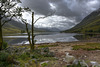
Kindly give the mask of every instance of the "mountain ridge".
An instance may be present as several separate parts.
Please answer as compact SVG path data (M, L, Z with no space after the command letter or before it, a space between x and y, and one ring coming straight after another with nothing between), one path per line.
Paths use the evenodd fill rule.
M99 9L94 11L87 16L78 24L72 28L68 30L63 31L65 32L69 32L76 33L100 33L100 7Z
M26 31L26 27L25 24L22 23L14 20L11 21L7 23L3 26L3 33L21 33L21 31ZM38 28L34 27L34 31L37 32L51 32L57 30L59 29L57 29L51 28L54 30L52 30L48 28ZM28 24L28 28L31 32L31 26L32 25Z

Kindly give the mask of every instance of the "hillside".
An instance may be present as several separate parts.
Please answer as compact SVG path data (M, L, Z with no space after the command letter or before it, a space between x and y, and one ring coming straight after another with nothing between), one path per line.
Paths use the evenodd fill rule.
M10 22L5 24L3 27L3 33L20 33L22 31L20 30L25 30L25 25L19 22L13 20L11 21Z
M65 32L69 32L82 33L100 33L100 9L97 10L93 12L87 16L78 24L72 28L68 30L64 31Z
M24 25L23 23L12 20L13 21L9 21L11 22L5 24L3 27L3 33L21 33L21 31L25 31L26 29L25 23ZM40 28L34 28L35 32L43 32L50 31L45 29ZM31 29L31 25L28 25L29 29L30 31Z

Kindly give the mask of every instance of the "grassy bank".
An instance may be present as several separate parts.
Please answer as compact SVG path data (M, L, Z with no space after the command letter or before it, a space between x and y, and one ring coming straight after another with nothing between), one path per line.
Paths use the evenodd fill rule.
M73 50L81 50L79 49L88 50L100 50L100 43L88 43L84 45L75 45L73 46Z

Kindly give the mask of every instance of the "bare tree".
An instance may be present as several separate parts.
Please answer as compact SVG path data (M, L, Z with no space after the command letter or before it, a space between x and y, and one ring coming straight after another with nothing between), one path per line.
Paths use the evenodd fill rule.
M32 28L31 26L32 30L31 28L32 34L31 36L30 33L28 29L28 24L26 19L21 18L23 23L26 25L26 29L28 37L28 39L30 46L31 50L34 50L35 46L35 42L34 37L35 39L34 30L34 25L38 20L46 18L53 15L55 12L53 12L49 14L46 16L40 17L34 21L34 12L32 12ZM31 40L30 36L31 37L32 35L32 42Z

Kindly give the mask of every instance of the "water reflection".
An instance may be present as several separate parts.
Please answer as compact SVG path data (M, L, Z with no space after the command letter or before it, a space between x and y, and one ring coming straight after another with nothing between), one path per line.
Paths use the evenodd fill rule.
M94 34L79 34L81 35L76 35L74 36L76 39L81 41L86 40L91 38L95 38L93 37L98 38L96 36L98 35Z
M36 35L35 39L36 41L36 43L48 43L61 42L67 42L78 41L74 36L78 34L70 33L57 33L43 34L44 33ZM15 36L17 35L13 36L15 35L11 36L12 35L8 36L4 36L4 40L9 44L16 44L14 45L19 44L28 44L27 35L21 35L17 36L19 35Z

